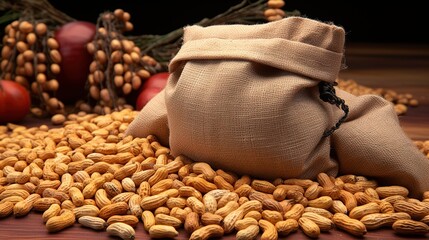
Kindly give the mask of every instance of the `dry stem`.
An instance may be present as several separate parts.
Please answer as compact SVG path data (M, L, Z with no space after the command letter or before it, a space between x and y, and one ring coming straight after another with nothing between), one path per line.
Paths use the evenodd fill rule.
M141 49L141 54L151 56L156 60L164 67L165 67L178 50L180 46L183 34L183 28L180 28L164 35L150 35L126 36L131 40ZM201 26L206 26L224 24L249 24L266 22L264 15L264 11L267 7L266 0L258 0L254 1L248 0L243 0L242 2L230 8L225 12L218 15L212 18L205 18L194 24ZM55 26L62 25L68 22L77 20L58 10L46 0L4 0L0 2L0 10L9 10L13 13L18 13L22 14L24 10L30 10L37 14L35 18L50 24L48 26ZM299 11L295 10L290 12L286 12L287 16L301 15Z
M249 0L243 0L242 2L230 8L225 12L218 15L212 18L205 18L193 25L206 26L225 24L252 24L266 22L264 11L267 7L266 0L260 0L253 2ZM164 66L166 66L171 58L176 54L180 46L183 34L183 27L164 35L152 35L130 36L129 39L135 42L137 46L139 46L143 54L149 55L153 57ZM300 15L299 11L296 10L291 12L286 12L287 16L293 16Z

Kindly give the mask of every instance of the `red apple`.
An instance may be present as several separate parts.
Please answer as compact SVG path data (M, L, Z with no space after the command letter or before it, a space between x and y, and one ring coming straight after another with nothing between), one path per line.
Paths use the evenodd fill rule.
M139 94L136 101L136 110L140 110L157 94L166 86L169 77L169 73L167 72L160 72L151 76L145 81Z
M59 83L58 98L65 103L73 103L82 98L83 98L85 91L85 86L89 72L89 66L93 58L87 50L86 45L93 40L96 32L96 25L90 22L82 21L76 21L67 23L59 28L55 33L55 38L59 44L59 49L62 59L60 64L61 70L57 78Z
M0 80L0 123L18 122L24 119L24 118L30 111L31 102L30 95L26 88L14 81L10 80Z

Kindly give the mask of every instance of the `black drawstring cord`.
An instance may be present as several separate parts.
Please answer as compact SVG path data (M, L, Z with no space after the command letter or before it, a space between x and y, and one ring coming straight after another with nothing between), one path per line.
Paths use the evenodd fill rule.
M322 81L319 83L319 87L320 99L324 101L334 105L334 104L339 108L345 112L344 116L340 118L336 124L328 130L324 131L323 137L327 137L331 135L335 130L337 130L347 117L349 112L349 108L345 103L345 101L337 96L334 87L339 83L335 82L328 82Z

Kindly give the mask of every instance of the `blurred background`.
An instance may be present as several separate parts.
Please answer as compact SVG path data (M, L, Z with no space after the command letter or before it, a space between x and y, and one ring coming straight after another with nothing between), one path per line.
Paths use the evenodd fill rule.
M357 1L345 1L335 0L321 1L299 0L285 0L286 4L282 9L286 11L299 10L302 16L327 22L331 22L344 28L347 34L346 43L394 43L417 44L429 44L429 36L426 32L428 28L427 11L424 1L413 0L397 2L361 0ZM113 11L119 7L131 14L131 21L134 25L134 29L129 35L154 34L165 34L184 26L193 24L205 18L212 18L224 12L233 6L242 2L242 0L220 0L204 1L188 0L172 1L110 0L72 1L56 0L48 0L54 7L75 19L95 22L100 14L105 11ZM0 33L3 34L4 23L0 27Z
M410 0L406 1L371 1L367 0L353 1L320 1L298 0L287 0L283 10L288 11L299 10L303 16L327 22L332 22L337 25L343 26L347 34L346 42L351 43L397 43L420 44L429 44L429 37L426 31L428 31L427 8L423 6L425 1ZM131 20L135 28L130 34L134 35L147 34L164 34L186 25L195 23L204 18L211 18L224 12L231 7L241 2L241 0L223 0L199 1L181 0L173 4L167 1L111 0L91 0L91 7L79 1L49 0L50 3L73 18L95 22L99 14L107 10L112 11L120 7L131 14Z

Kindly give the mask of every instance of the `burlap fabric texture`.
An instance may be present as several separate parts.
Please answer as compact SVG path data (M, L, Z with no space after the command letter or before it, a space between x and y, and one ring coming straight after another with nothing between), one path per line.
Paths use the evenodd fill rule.
M345 36L344 29L335 25L301 17L289 17L278 21L253 25L219 25L206 27L188 26L184 28L183 44L169 66L170 76L166 87L147 104L125 132L137 137L145 137L150 134L156 135L162 144L170 147L172 156L182 154L194 160L208 162L212 167L265 179L284 178L314 178L322 171L334 176L338 174L355 174L374 178L384 184L401 185L410 189L413 197L429 189L429 162L406 135L400 125L391 103L377 96L354 96L336 88L336 93L349 106L350 112L344 123L328 137L323 137L324 133L337 123L344 113L341 109L320 99L319 82L334 83L342 66Z

